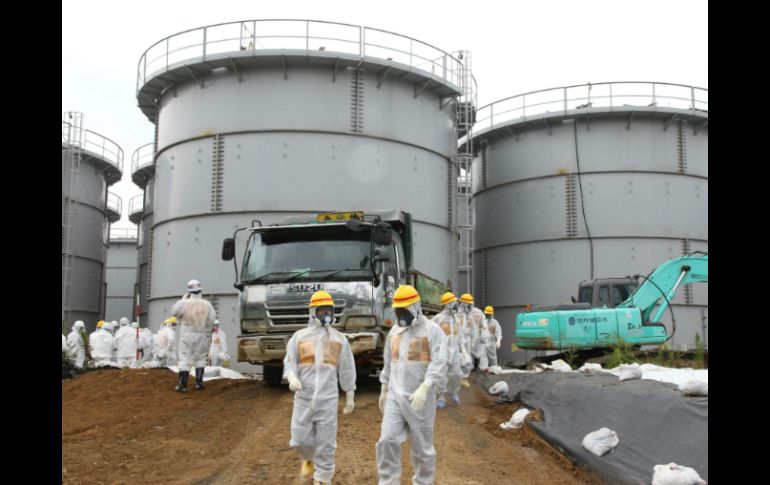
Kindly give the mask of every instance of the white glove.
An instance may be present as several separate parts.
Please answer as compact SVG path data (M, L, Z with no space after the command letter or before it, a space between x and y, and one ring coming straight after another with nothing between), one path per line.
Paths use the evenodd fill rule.
M499 349L501 346L501 341L498 340L496 344L496 348Z
M420 411L424 406L429 391L433 383L430 379L426 378L425 380L409 398L413 409L416 411Z
M343 414L348 414L352 412L354 408L354 392L355 391L351 390L346 392L346 404L344 408L343 409Z
M381 414L384 414L384 409L387 396L388 392L388 385L386 384L382 384L381 389L381 393L379 399L379 407Z
M287 375L287 379L289 383L289 388L290 390L295 392L302 389L302 385L299 379L292 373Z

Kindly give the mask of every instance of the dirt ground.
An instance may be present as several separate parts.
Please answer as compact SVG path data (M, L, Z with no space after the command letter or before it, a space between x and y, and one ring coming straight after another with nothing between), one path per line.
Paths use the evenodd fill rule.
M125 370L91 371L77 378L62 380L62 483L69 485L92 484L310 484L312 480L299 478L299 459L288 443L293 396L286 386L271 389L258 380L214 380L206 383L206 389L197 391L191 387L184 396L173 391L177 375L165 369ZM434 441L438 453L436 484L597 485L601 483L573 464L536 435L527 425L519 430L502 430L498 424L508 420L517 405L496 403L477 386L460 390L462 406L450 406L438 412ZM373 380L358 383L355 411L343 416L340 404L334 484L376 484L375 444L379 437L381 418L378 408L379 383ZM412 471L406 443L403 454L402 484L410 484Z

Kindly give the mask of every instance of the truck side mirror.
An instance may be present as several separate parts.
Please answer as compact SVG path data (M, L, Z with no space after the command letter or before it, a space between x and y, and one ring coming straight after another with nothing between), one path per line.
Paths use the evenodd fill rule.
M374 251L372 260L373 262L384 261L390 261L390 258L386 248L382 247L378 247L374 249Z
M375 244L382 246L390 246L392 242L392 235L391 228L390 224L381 222L374 225L372 229L374 233L373 237Z
M228 261L233 259L235 254L235 240L232 238L227 238L223 240L222 252L221 256L223 260Z

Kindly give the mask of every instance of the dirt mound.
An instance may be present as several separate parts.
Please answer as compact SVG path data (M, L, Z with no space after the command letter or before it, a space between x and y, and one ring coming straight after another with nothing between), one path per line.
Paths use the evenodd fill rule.
M184 395L174 392L177 375L165 369L131 370L91 371L75 379L62 381L62 484L306 484L312 482L298 478L299 457L288 445L293 396L286 387L270 388L256 380L210 380L202 392L191 389ZM519 430L501 430L498 425L510 417L518 404L499 405L477 387L461 390L462 406L450 406L438 412L434 442L438 456L436 484L597 484L526 427ZM366 380L358 384L355 411L349 415L339 414L335 484L359 484L376 483L375 445L379 437L381 418L378 408L379 383ZM402 452L404 467L401 483L410 483L409 446L405 445Z

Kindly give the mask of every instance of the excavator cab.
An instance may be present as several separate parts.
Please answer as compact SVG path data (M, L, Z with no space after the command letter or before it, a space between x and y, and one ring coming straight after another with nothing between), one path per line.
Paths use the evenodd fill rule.
M579 284L577 301L573 297L573 302L578 303L588 303L591 307L598 308L614 308L627 299L635 292L640 284L634 278L602 278L600 279L588 280L584 281Z

